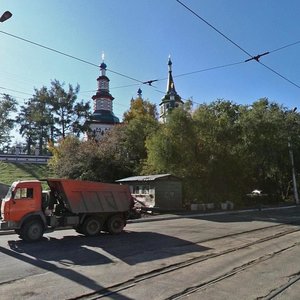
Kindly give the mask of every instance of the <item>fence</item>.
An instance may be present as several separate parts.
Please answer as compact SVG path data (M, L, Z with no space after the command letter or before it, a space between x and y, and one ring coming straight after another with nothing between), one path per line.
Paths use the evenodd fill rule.
M50 156L46 156L28 155L18 155L10 154L12 155L6 154L0 154L0 161L18 163L28 163L43 164L47 164L48 160L52 157Z

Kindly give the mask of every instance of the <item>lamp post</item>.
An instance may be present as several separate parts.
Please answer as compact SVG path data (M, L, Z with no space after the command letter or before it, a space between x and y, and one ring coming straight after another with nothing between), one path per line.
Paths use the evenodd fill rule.
M5 11L0 18L0 22L4 22L10 18L12 17L12 13L8 11Z

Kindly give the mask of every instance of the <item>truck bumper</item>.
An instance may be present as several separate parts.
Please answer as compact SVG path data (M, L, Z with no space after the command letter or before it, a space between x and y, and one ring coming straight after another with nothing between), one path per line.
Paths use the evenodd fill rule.
M0 230L4 230L11 229L9 227L9 223L4 221L0 221Z
M14 222L12 222L0 220L0 230L4 230L17 229L17 224Z

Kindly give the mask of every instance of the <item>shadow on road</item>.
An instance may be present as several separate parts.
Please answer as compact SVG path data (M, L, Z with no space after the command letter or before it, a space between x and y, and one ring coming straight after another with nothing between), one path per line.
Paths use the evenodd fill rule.
M64 265L79 265L83 266L108 264L114 261L107 257L106 253L130 265L134 265L143 262L147 262L185 254L193 252L202 252L210 249L179 238L153 232L137 232L125 231L119 235L101 234L96 237L86 237L82 235L66 236L60 239L52 238L45 238L41 241L36 243L26 243L21 240L13 241L8 242L10 249L19 254L27 254L36 258L41 261L54 261Z
M210 249L181 239L157 233L149 232L125 232L118 235L101 234L99 237L87 237L79 235L70 236L66 236L60 239L44 237L40 242L34 243L26 243L20 240L12 240L8 241L9 248L0 247L0 252L13 258L24 262L36 267L55 274L94 291L102 291L109 292L95 280L78 272L73 268L69 267L73 265L88 266L101 265L115 263L119 260L129 265L135 265L144 262L148 262L193 252L202 252ZM120 299L129 299L117 294L115 294ZM107 258L108 254L116 258Z

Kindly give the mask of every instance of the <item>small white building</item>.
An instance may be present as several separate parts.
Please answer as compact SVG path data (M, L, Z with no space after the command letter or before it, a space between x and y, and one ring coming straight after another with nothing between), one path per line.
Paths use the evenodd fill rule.
M170 174L156 174L158 175L135 176L121 179L116 181L116 182L129 185L131 193L136 199L146 207L155 209L160 210L170 211L175 210L183 210L182 199L182 184L181 179L177 177Z

